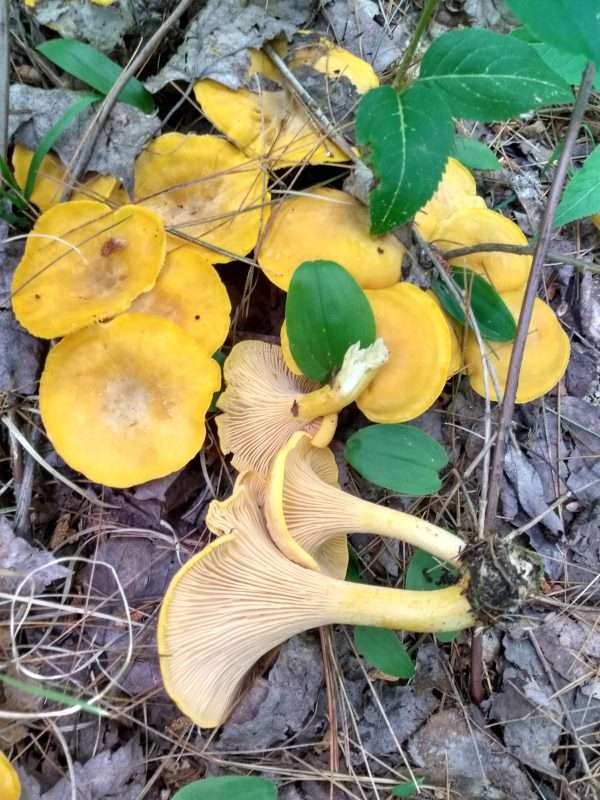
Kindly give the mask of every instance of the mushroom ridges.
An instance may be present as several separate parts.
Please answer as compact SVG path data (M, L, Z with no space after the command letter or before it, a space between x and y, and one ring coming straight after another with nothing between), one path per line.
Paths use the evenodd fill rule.
M157 633L161 672L166 690L181 710L201 727L216 727L230 712L247 673L261 656L290 637L307 629L334 623L376 625L380 627L421 632L456 630L470 626L474 620L462 583L432 592L418 592L348 583L302 567L287 559L269 537L261 510L243 488L237 495L235 534L222 536L185 564L173 578L162 604Z
M94 201L72 201L52 207L38 218L27 240L23 256L14 274L12 282L12 305L16 318L31 334L44 338L59 337L126 310L139 294L152 288L165 258L166 238L162 220L151 211L128 204L112 212L109 206Z
M405 248L391 233L378 237L370 236L368 209L347 193L332 188L314 188L308 193L284 199L273 211L258 250L257 259L262 270L275 285L286 291L296 267L304 261L327 260L337 262L347 270L364 289L380 289L393 285L399 280Z
M201 346L178 325L160 317L138 313L123 315L106 324L91 326L65 338L49 353L40 383L40 410L47 433L58 454L72 467L93 481L114 487L127 487L167 475L184 466L201 449L205 436L205 414L220 383L220 367Z

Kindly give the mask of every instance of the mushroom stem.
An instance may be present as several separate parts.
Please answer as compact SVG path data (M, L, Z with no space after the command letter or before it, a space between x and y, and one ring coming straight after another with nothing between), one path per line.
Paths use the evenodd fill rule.
M358 342L351 346L345 354L343 363L332 384L324 386L308 394L299 395L294 401L294 407L299 417L310 420L323 416L336 413L357 399L367 387L388 358L389 353L382 339L378 338L372 345L362 349Z

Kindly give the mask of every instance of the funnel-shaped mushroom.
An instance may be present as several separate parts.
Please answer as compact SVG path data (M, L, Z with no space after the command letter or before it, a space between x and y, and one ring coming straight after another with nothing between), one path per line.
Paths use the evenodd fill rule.
M21 796L21 783L17 772L4 753L0 752L0 797L4 800L18 800Z
M348 158L339 148L325 138L304 109L287 89L279 71L265 54L257 50L249 50L250 62L245 79L245 87L233 90L209 79L200 80L194 86L195 97L207 118L245 153L256 158L266 158L274 169L305 163L345 162ZM378 80L370 65L346 51L329 44L330 48L322 44L305 46L297 53L296 60L291 66L310 66L326 75L332 84L343 77L348 79L358 94L378 86Z
M483 208L462 208L441 222L435 231L435 244L442 252L487 243L496 243L523 246L528 244L527 238L516 224L498 212ZM517 290L525 286L531 266L531 256L506 253L485 252L472 254L451 260L449 264L467 267L482 275L500 292Z
M88 327L63 339L49 354L40 382L40 411L49 437L60 456L72 467L93 481L115 487L127 487L167 475L184 466L201 449L205 436L205 415L220 381L220 367L201 346L177 324L161 317L137 313L123 315L106 324Z
M224 377L227 387L217 402L218 408L224 412L216 418L221 447L224 453L233 453L232 464L239 471L250 469L266 476L275 455L296 431L303 430L312 435L315 446L326 446L334 435L337 420L336 413L356 399L372 379L387 357L387 350L380 339L362 351L358 345L352 346L347 352L342 366L332 384L320 387L304 378L292 374L285 365L280 347L257 341L246 340L234 346L224 365Z
M328 448L317 449L311 446L310 437L301 432L294 435L276 457L268 477L265 510L270 534L285 555L305 567L322 571L335 577L344 578L347 565L347 549L344 535L359 531L397 539L418 547L445 561L456 561L464 544L460 538L439 527L406 513L369 502L339 489L337 467L333 455Z
M93 201L72 201L52 207L38 218L28 238L23 256L14 274L12 284L12 306L18 320L31 334L44 338L59 337L126 310L136 296L153 286L165 258L166 238L162 220L149 210L126 204L113 212L106 204Z
M438 305L423 291L410 283L399 283L394 286L383 290L366 292L375 317L377 335L385 341L390 353L389 359L358 399L356 404L369 420L382 423L396 423L414 419L428 409L439 396L447 379L451 356L451 339L448 325Z
M212 355L225 341L229 329L231 305L227 291L218 273L199 249L192 247L182 247L170 252L152 290L138 297L129 310L153 314L171 319L182 327L200 343L208 354Z
M294 271L303 261L330 260L342 265L364 289L379 289L394 285L400 278L405 247L390 233L377 238L370 235L368 209L347 193L332 188L316 188L305 194L286 199L273 211L257 256L260 267L274 284L286 291Z
M476 185L472 174L460 162L453 158L449 158L441 181L434 195L422 209L416 214L414 222L421 235L429 242L436 237L437 227L452 214L460 209L467 208L486 208L484 200L476 194Z
M230 711L247 673L260 657L293 635L311 628L334 623L357 624L420 632L455 630L470 626L474 619L462 584L430 592L409 591L349 583L300 566L289 560L271 540L259 508L241 490L236 497L234 534L221 536L183 566L172 580L161 607L157 634L161 671L166 690L181 710L200 726L210 728L222 723Z
M45 211L60 202L65 186L65 181L67 169L57 157L48 153L42 160L34 182L31 200L41 211ZM111 176L95 175L86 179L76 187L70 200L98 199L102 200L109 197L117 185L117 179ZM21 145L16 144L13 151L12 160L15 178L19 186L24 189L26 185L29 169L34 153Z
M212 263L227 262L238 256L244 256L255 247L261 227L268 217L269 195L265 188L266 178L257 162L250 161L232 144L221 138L211 135L188 135L172 132L163 135L152 141L136 160L135 173L135 190L136 202L154 211L164 219L167 226L197 240L200 247L203 243L214 245L233 254L227 255L203 247L204 252ZM182 241L173 237L172 246L180 245Z
M533 311L526 342L516 396L516 403L525 403L541 397L557 385L567 368L570 354L570 341L551 307L537 297L534 302ZM473 334L469 334L465 348L464 358L471 386L478 394L485 397L483 366L479 347ZM486 342L489 362L496 373L500 390L504 392L513 345L511 342L491 342ZM516 291L500 294L514 317L518 321L524 293ZM489 389L491 399L498 400L495 387L490 384Z

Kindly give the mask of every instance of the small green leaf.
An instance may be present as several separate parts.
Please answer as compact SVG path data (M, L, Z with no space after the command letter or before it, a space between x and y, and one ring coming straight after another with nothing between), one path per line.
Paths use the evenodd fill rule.
M366 162L375 175L376 183L369 196L369 204L372 234L382 234L407 221L432 197L440 181L452 146L453 128L448 110L435 93L425 88L414 85L400 95L389 85L370 90L360 101L356 118L356 137Z
M598 0L562 0L507 0L508 4L517 17L540 39L560 49L583 56L600 64L600 11Z
M546 65L531 45L515 37L481 29L472 28L450 31L437 38L426 52L421 64L420 76L415 85L424 85L432 88L449 107L453 116L489 122L503 120L545 105L573 102L573 96L568 84Z
M392 790L392 797L399 797L403 798L410 797L417 793L418 789L424 782L424 778L416 778L416 780L396 785Z
M375 484L399 493L419 496L436 492L442 486L438 473L448 464L448 457L443 447L430 436L414 426L402 424L376 424L365 427L351 435L346 443L345 454L347 461L365 478Z
M69 107L66 110L53 126L41 139L35 151L30 163L23 193L28 200L31 196L39 169L44 158L52 148L54 144L61 135L70 125L77 116L86 108L94 102L102 98L96 94L85 93Z
M470 305L483 338L492 341L512 341L516 334L516 323L512 314L502 298L491 284L478 274L464 267L453 267L452 272L452 277L458 288L465 292L466 298L470 299ZM432 288L446 312L462 325L465 325L465 315L463 309L440 279L433 279Z
M217 402L223 390L222 381L221 386L217 391L213 393L211 404L209 408L209 413L213 413L218 410L217 406ZM214 353L212 357L218 363L222 370L222 368L226 358L226 354L221 350L219 350ZM222 371L221 372L221 382L222 380Z
M347 569L345 579L347 581L357 583L362 583L361 572L362 564L355 550L348 544L348 556L349 556Z
M58 38L43 42L36 49L52 62L68 73L105 95L109 92L123 70L120 66L94 47L74 39L64 39ZM145 113L152 113L154 109L154 102L152 96L136 78L130 78L117 98L122 102L130 104Z
M294 272L288 291L286 302L286 324L291 353L298 366L307 377L320 382L326 381L333 372L341 367L345 353L351 345L360 341L362 348L372 344L376 337L374 315L364 292L349 272L337 263L323 260L302 263Z
M585 56L580 53L568 52L545 42L540 41L537 36L525 27L521 27L511 31L511 35L531 43L544 62L556 73L568 83L572 85L579 85L588 60ZM594 87L600 90L600 72L594 80Z
M0 673L0 682L32 696L59 703L66 706L77 708L97 716L109 716L107 712L97 705L91 704L83 700L57 690L40 685L22 681L4 673Z
M406 649L393 631L369 626L354 626L354 637L357 649L369 664L385 674L408 680L415 675L415 666Z
M437 561L433 556L422 550L416 549L407 567L405 578L405 588L414 591L429 591L436 590L454 581L455 572ZM451 642L458 636L458 631L446 631L435 634L437 639L441 642Z
M478 140L457 135L454 140L454 149L452 155L466 167L470 169L493 170L498 170L502 169L502 165L488 146Z
M554 223L555 227L563 225L575 220L595 214L600 212L600 145L598 145L587 158L583 165L570 181L566 187L556 212Z
M271 782L262 778L253 776L224 776L220 777L206 778L192 783L184 787L175 793L172 800L277 800L278 794L277 787Z

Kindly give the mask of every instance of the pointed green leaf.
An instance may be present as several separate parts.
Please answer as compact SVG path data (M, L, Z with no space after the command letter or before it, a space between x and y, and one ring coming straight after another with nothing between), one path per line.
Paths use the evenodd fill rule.
M471 309L484 339L495 341L512 341L516 334L516 323L512 314L502 298L491 284L478 274L464 267L454 267L451 274L453 279L458 287L465 292L466 298L470 300ZM465 315L463 309L440 279L433 279L432 288L446 312L461 324L465 325Z
M173 795L173 800L277 800L278 794L277 787L271 782L262 778L253 776L223 776L219 777L207 778L192 783L182 788Z
M418 789L424 782L424 778L416 778L416 780L396 785L392 789L392 796L402 798L411 797L417 793Z
M286 302L286 324L291 353L299 367L306 376L320 382L326 381L333 372L341 367L345 353L351 345L360 341L362 348L372 344L376 337L374 316L365 294L350 273L336 262L324 261L303 262L294 272L288 291Z
M598 145L587 158L583 165L569 182L565 189L557 210L554 222L554 226L560 226L580 218L587 217L600 212L600 145Z
M351 435L346 443L345 454L347 461L365 478L375 484L399 493L419 496L435 492L442 486L438 472L448 464L448 457L443 447L429 435L414 426L402 424L376 424L365 427Z
M600 7L597 0L538 0L507 0L508 4L517 17L534 33L542 40L560 49L583 56L600 64Z
M545 105L572 102L573 96L568 84L546 65L531 45L515 37L481 29L472 28L447 32L435 40L424 56L419 78L414 87L420 84L433 88L449 107L453 116L483 121L503 120Z
M109 92L123 70L120 66L94 47L74 39L64 39L59 38L45 41L37 47L38 51L55 64L68 73L105 95ZM122 102L130 104L145 113L152 113L154 109L154 102L152 96L136 78L130 78L117 98Z
M502 169L502 165L489 147L483 143L473 138L460 136L457 135L454 140L454 146L452 155L466 167L470 169L493 170L498 170Z
M383 86L369 91L360 101L356 118L356 137L365 161L375 174L375 184L369 196L371 230L372 234L382 234L407 221L432 197L441 179L453 141L453 127L448 110L435 93L415 85L399 95L391 86Z
M413 677L415 673L415 666L406 649L393 631L381 628L366 626L354 626L354 637L356 646L361 655L365 658L369 665L386 674L407 680Z
M525 27L521 27L511 31L511 35L531 43L536 51L548 66L568 83L572 85L579 85L588 60L585 55L580 53L568 52L545 42L540 41L537 36ZM594 80L594 87L600 90L600 72Z

